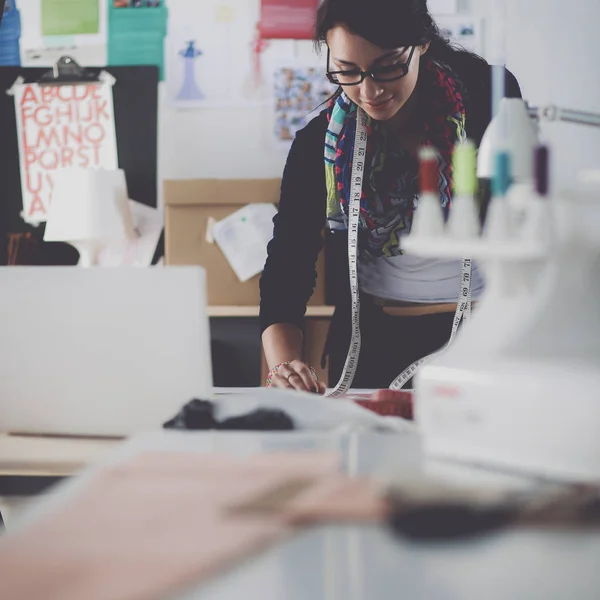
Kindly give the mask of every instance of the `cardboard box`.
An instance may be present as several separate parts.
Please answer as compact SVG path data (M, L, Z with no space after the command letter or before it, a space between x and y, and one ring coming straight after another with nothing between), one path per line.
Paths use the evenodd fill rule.
M277 204L279 200L281 179L229 180L201 179L166 181L164 185L165 219L165 260L167 265L201 265L206 269L208 284L208 305L213 306L256 306L260 303L259 275L242 284L236 276L218 246L206 238L209 219L220 220L247 204L263 202ZM317 265L317 286L309 305L325 305L324 257L322 252Z

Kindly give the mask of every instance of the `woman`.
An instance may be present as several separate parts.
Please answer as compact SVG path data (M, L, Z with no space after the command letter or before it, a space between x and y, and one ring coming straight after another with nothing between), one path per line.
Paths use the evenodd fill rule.
M422 146L435 148L438 156L440 201L446 215L451 207L451 159L454 148L468 137L478 146L491 118L491 68L483 59L449 45L440 35L424 0L323 0L317 16L316 42L327 47L327 76L340 87L330 106L298 133L289 154L283 178L279 213L274 220L274 232L261 282L261 320L263 348L271 371L268 385L322 393L324 389L301 359L303 314L316 281L315 261L322 246L322 228L328 224L328 242L329 282L335 290L335 310L326 347L332 385L341 377L351 339L351 310L347 247L348 212L357 114L366 113L368 138L361 202L358 265L362 344L353 388L387 388L399 373L416 361L443 347L449 338L457 305L461 270L459 261L423 258L402 253L400 237L409 232L419 199L418 156ZM473 265L471 290L474 301L482 293L483 283L477 265ZM506 84L507 96L521 96L516 79L507 71Z

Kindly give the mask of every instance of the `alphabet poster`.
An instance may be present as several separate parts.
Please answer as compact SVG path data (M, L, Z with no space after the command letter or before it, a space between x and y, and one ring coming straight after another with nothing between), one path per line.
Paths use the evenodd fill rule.
M13 87L18 135L23 209L22 218L29 223L38 223L46 221L53 188L53 173L59 169L71 167L117 169L118 165L112 90L110 83L69 86L46 86L18 83Z

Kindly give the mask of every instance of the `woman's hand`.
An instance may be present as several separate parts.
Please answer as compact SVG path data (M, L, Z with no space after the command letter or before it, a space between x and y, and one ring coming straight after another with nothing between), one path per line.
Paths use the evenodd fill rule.
M318 381L308 365L299 360L292 361L283 363L275 368L275 372L270 375L270 381L267 386L285 389L293 389L300 391L321 394L325 394L325 388L324 384Z

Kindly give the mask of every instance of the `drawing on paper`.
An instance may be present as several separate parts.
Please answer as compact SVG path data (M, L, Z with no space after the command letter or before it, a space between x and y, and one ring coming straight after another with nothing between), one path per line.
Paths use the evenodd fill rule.
M270 42L262 38L260 27L257 23L254 37L249 46L251 51L250 68L249 72L245 79L242 89L243 95L249 98L262 98L266 97L268 93L263 72L262 63L263 53L269 48Z
M192 40L187 42L187 47L178 54L184 58L184 74L183 83L180 91L177 96L177 100L184 101L200 100L204 99L204 95L198 86L196 80L195 61L204 53L195 47L196 41Z
M255 10L249 0L201 0L206 7L204 18L190 18L170 21L165 51L167 99L173 108L186 110L243 106L266 106L271 103L273 86L271 80L273 71L270 67L273 60L286 61L294 58L294 44L288 40L272 41L261 38L256 19Z

